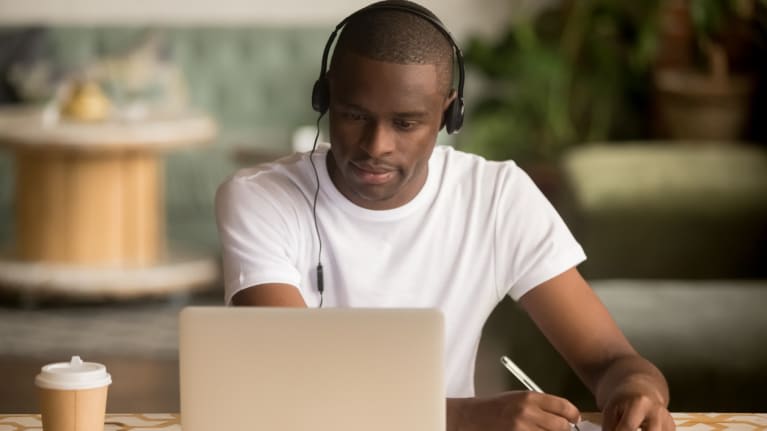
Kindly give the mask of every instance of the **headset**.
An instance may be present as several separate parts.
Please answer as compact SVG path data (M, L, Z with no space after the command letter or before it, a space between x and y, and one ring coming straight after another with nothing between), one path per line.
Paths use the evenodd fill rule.
M321 118L328 111L330 103L330 94L327 70L329 52L338 33L348 22L361 15L375 11L391 10L404 12L417 16L430 23L443 34L452 46L454 59L458 69L458 86L455 98L446 109L443 115L443 124L446 130L450 134L458 133L463 125L464 115L464 108L463 93L465 74L463 56L461 50L450 33L441 21L429 10L415 3L405 0L384 0L369 5L348 16L337 25L331 34L324 48L320 74L312 89L311 103L314 110L320 114L317 120L317 131L312 149L309 156L309 160L313 169L317 183L313 201L312 209L316 234L319 243L318 262L316 270L317 289L320 294L319 309L323 304L323 268L321 263L322 247L322 241L318 226L316 208L320 187L319 176L313 158L319 135L319 127Z
M313 87L312 94L312 108L322 115L327 112L330 102L330 94L327 76L327 65L330 49L339 31L350 21L359 16L373 11L390 10L405 12L419 17L430 23L445 36L452 46L459 74L457 93L456 97L444 112L443 121L446 131L450 134L454 134L461 130L464 117L464 108L463 93L465 72L462 51L448 30L436 16L427 9L417 4L403 0L383 0L365 7L350 15L339 23L331 34L323 51L320 75Z

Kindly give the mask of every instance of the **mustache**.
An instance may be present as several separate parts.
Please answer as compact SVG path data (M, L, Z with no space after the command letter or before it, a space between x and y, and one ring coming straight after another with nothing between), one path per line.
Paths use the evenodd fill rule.
M351 160L350 163L360 169L371 172L381 173L398 170L398 167L389 162L382 161L377 159L363 158L359 159Z

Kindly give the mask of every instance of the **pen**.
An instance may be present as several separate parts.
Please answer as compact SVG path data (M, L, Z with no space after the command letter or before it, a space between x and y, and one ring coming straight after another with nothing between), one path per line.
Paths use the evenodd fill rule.
M544 391L517 366L511 359L506 356L501 356L501 363L524 385L528 390L539 393L544 393ZM580 430L577 424L571 422L570 426L577 431L581 431Z

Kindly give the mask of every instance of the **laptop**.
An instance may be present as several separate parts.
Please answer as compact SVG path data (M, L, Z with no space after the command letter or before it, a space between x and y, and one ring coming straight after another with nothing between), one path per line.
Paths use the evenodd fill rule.
M445 431L445 397L443 352L444 326L441 312L430 309L309 309L242 307L187 307L180 312L179 342L181 421L183 431L306 431L310 430L355 431Z

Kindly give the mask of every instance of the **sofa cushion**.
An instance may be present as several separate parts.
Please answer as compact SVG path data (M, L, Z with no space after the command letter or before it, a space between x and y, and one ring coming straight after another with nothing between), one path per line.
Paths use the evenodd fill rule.
M565 156L562 164L572 199L567 210L567 221L584 247L589 258L581 269L590 278L622 277L699 278L750 278L767 276L767 250L762 245L767 242L767 149L759 146L729 143L707 144L683 143L619 143L578 147Z

